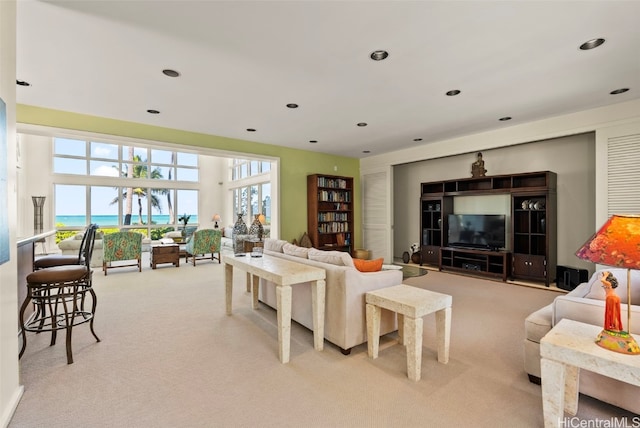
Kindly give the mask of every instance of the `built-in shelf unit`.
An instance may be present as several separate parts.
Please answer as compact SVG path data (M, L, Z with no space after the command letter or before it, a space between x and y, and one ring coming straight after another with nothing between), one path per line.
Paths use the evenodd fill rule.
M555 173L548 171L421 183L420 218L421 259L423 264L436 266L441 270L462 271L473 274L498 277L505 281L509 278L516 280L528 280L536 282L543 282L547 286L555 278L556 260L556 197L557 177ZM454 200L455 196L488 195L492 194L509 194L511 199L510 220L511 241L509 250L494 251L449 247L447 241L448 215L453 214Z

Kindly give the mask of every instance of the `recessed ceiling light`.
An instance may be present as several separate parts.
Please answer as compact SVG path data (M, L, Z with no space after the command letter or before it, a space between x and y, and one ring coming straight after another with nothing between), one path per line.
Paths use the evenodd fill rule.
M364 154L369 153L370 153L370 150L363 150L362 153L366 153Z
M501 121L507 121L512 119L512 117L506 116L504 117L502 117L498 120Z
M592 39L579 46L580 50L588 50L593 49L601 45L605 42L605 39L601 38L595 38L597 39Z
M298 108L298 104L292 103L288 103L290 104L286 104L286 107L293 109Z
M251 128L247 128L246 131L251 132L256 132L256 129Z
M375 50L377 51L373 51L370 55L370 57L372 60L379 61L386 59L389 55L390 54L386 51L382 50Z
M418 142L418 141L422 141L422 138L414 138L413 141Z
M159 114L160 112L160 111L153 109L148 109L147 112L151 114Z
M309 143L313 143L314 144L318 142L317 140L310 140Z
M615 95L627 92L628 90L629 92L629 88L621 88L610 92L611 95Z
M25 86L27 87L32 85L28 82L20 80L16 80L17 85L21 86Z
M364 127L367 126L367 123L361 122L356 124L358 125L356 126L360 127Z
M456 89L457 90L451 90L447 92L446 93L447 96L455 96L461 93L461 91Z
M162 71L164 75L171 77L176 77L180 76L180 73L178 71L171 69L165 69L163 70Z

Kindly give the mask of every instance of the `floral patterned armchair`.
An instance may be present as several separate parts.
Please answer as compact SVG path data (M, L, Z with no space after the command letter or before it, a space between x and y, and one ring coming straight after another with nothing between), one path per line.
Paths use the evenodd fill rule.
M128 231L122 231L118 232L105 234L103 238L103 270L106 277L108 268L112 268L132 266L137 266L140 273L141 271L142 241L143 237L142 233ZM123 264L119 263L112 266L112 262L126 261L135 259L135 263Z
M217 259L220 264L220 253L222 232L218 229L203 229L201 230L196 230L188 240L185 249L185 261L189 263L189 257L192 257L194 267L196 263L196 259L201 259L208 258L210 257L196 257L199 256L204 256L207 254L211 254L211 260Z

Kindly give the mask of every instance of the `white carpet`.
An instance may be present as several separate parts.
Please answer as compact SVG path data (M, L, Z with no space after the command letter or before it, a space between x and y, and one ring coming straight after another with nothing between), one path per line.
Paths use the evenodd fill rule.
M262 304L259 310L251 310L251 296L245 293L244 275L235 275L233 316L225 315L223 268L216 262L202 261L195 267L181 263L179 268L167 265L151 271L146 261L142 274L131 268L111 270L106 278L98 269L93 275L98 301L95 329L102 342L96 343L85 324L74 329L73 346L75 364L67 365L63 336L54 347L49 347L49 335L30 335L20 367L25 394L9 427L383 427L542 427L541 387L529 383L523 367L524 317L553 300L555 292L435 272L405 280L405 283L453 295L453 313L450 361L446 366L436 361L434 314L425 317L421 381L412 383L407 377L405 348L395 344L395 333L381 339L380 357L374 361L367 357L366 343L354 348L350 356L343 356L338 348L326 342L324 352L314 351L312 332L294 323L291 331L291 362L283 366L277 358L276 312ZM630 416L627 412L581 396L578 416L581 420Z

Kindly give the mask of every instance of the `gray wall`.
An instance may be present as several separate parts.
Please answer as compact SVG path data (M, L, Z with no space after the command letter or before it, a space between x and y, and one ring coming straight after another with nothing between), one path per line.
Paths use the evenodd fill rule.
M557 231L558 264L584 268L593 271L593 264L579 260L573 253L594 233L595 215L595 133L586 133L566 137L483 151L487 176L550 170L558 175L557 192ZM471 177L471 164L476 158L475 153L465 154L393 166L393 196L394 258L400 258L413 242L419 242L420 224L420 183L425 182ZM505 209L503 203L498 203L490 197L476 196L471 202L453 201L457 211L463 208L465 212L475 205L481 213L497 212Z

